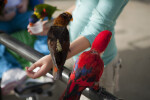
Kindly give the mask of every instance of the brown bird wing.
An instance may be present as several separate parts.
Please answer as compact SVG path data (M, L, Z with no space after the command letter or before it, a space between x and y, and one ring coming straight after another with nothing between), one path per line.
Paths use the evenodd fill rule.
M52 59L54 65L58 68L57 64L56 63L54 52L54 48L56 48L55 45L56 47L56 42L51 42L49 38L48 40L48 48L49 48Z
M51 27L48 33L48 46L50 50L51 56L52 54L53 63L57 65L59 69L62 69L64 64L66 60L67 55L69 50L70 42L68 29L66 27L58 26L51 26ZM62 49L61 51L58 51L57 47L57 43L58 39Z

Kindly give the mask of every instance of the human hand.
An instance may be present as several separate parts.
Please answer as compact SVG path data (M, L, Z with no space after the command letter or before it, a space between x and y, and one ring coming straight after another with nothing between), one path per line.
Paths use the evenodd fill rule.
M32 33L32 31L30 29L31 26L29 25L27 26L28 30L28 31L30 34L31 35L39 35L44 36L42 35L47 35L48 32L50 27L45 24L49 21L44 21L42 22L43 26L43 32L39 33L34 34L36 33Z
M47 55L43 57L36 62L30 67L28 67L30 68L26 67L26 72L28 76L34 79L44 75L48 72L49 72L53 65L52 60L50 55ZM40 67L40 68L37 72L33 72L33 71L36 67Z
M19 13L23 13L27 11L28 5L28 0L22 0L22 2L21 3L17 5L17 8Z
M1 17L0 15L0 20L3 21L9 21L13 19L15 17L16 13L15 11L11 11L13 12L5 13L5 11Z

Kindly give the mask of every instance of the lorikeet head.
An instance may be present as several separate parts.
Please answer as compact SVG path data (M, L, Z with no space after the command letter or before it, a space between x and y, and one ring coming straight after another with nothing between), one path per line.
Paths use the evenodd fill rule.
M29 23L32 27L32 24L36 23L39 19L38 18L34 13L29 19Z
M44 17L48 16L48 14L45 8L44 8L41 13L41 18L45 18Z
M72 21L73 20L72 15L72 14L68 12L63 12L65 13L60 14L61 17L69 21Z
M34 7L34 13L37 14L38 18L42 19L46 17L48 17L49 20L51 20L52 15L57 9L58 11L57 7L47 4L43 3L45 4L39 4Z
M110 41L112 34L110 31L106 30L105 30L101 32L96 36L96 37L92 45L91 49L93 49L97 51L98 53L102 53L106 48Z
M45 8L41 9L40 12L35 8L34 9L34 14L39 18L44 19L48 14Z
M35 14L37 18L40 19L41 18L41 14L39 13L40 12L34 11L34 16Z
M69 12L65 12L61 14L54 20L54 25L59 26L66 26L70 23L69 22L73 20L72 16Z

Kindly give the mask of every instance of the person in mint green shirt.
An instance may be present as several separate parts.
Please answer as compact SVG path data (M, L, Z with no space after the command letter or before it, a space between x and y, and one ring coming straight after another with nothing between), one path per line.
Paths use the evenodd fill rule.
M76 0L76 5L66 11L71 12L73 16L73 20L74 21L70 22L69 28L71 43L70 47L70 51L67 58L73 57L75 61L80 54L81 51L82 53L85 49L87 50L91 45L94 40L94 39L98 34L99 33L104 30L108 30L112 32L112 38L108 46L102 56L105 66L104 72L101 79L100 85L106 88L106 90L107 90L112 93L117 89L117 84L116 86L118 79L118 75L119 67L114 66L116 64L118 60L117 49L115 41L115 30L114 28L118 17L127 3L129 1L127 0ZM29 77L34 78L40 77L50 70L52 67L51 55L47 55L36 62L28 69L26 71ZM32 73L32 70L39 66L42 68L36 73ZM47 34L48 28L46 30L46 27L43 33L42 31L42 34ZM28 31L32 34L32 33L29 29Z

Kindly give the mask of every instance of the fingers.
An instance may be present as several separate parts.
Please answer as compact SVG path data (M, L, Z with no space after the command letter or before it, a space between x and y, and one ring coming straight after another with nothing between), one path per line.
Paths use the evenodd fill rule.
M46 69L46 65L44 65L35 73L34 74L34 78L37 78L46 74L47 72L48 71L44 69Z
M29 77L34 78L34 74L36 74L32 71L29 71L27 66L26 68L26 72Z
M46 65L42 65L44 66L41 66L39 70L37 72L33 72L33 69L37 68L34 66L33 67L31 66L30 68L26 67L26 72L29 77L34 78L32 79L38 78L46 74L48 70L46 70Z
M29 28L32 26L28 25L27 27L28 31L30 34L31 35L38 35L43 36L47 35L47 33L49 29L50 28L45 26L47 25L45 25L48 21L49 20L45 21L42 22L43 26L43 31L39 33L34 34L36 33L32 33L31 29ZM33 25L33 27L34 27L34 26Z
M35 63L30 67L29 66L28 71L32 71L37 67L39 67L43 65L40 63Z
M29 35L34 35L30 29L30 25L27 26L28 32L31 34Z
M35 77L35 73L33 71L35 68L41 66L41 64L35 63L30 67L26 67L26 72L28 76L32 78L38 78L36 77Z
M33 78L37 78L41 76L47 74L45 73L49 72L53 65L52 64L52 60L50 55L47 55L43 57L31 66L30 68L26 67L26 72L29 77ZM37 68L37 67L41 68L36 72L33 72L33 70L36 71L33 69Z

